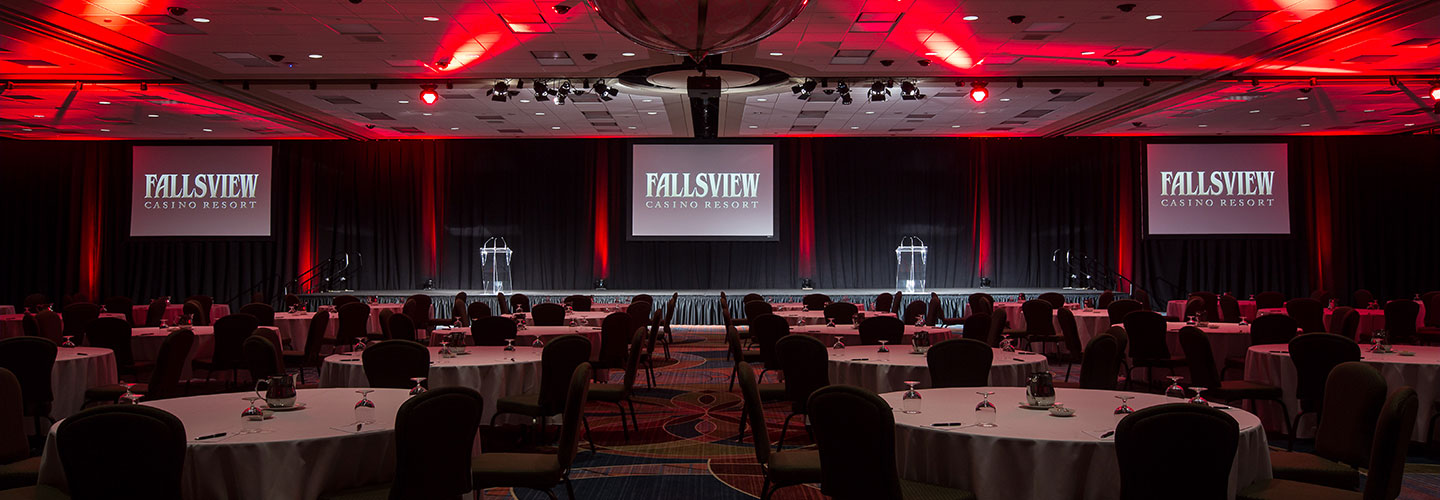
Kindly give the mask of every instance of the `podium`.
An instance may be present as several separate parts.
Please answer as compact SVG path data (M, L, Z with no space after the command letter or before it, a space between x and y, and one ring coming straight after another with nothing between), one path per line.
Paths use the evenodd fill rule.
M496 293L501 292L512 286L511 277L511 260L513 253L504 238L491 237L484 244L480 250L481 269L483 274L482 279L482 288L489 293Z
M897 267L896 288L907 293L924 292L926 287L927 255L928 248L918 236L905 236L896 250Z

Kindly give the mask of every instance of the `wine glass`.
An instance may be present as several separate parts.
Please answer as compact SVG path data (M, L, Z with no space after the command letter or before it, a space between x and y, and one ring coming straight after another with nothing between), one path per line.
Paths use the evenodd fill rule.
M836 326L834 318L827 317L826 320L826 327L833 328Z
M1010 334L1006 333L1002 333L1002 339L1000 343L1000 346L1003 352L1015 352L1014 342L1010 339Z
M1166 388L1165 393L1166 397L1185 399L1185 389L1178 382L1184 378L1182 377L1173 375L1165 377L1171 381L1171 385Z
M980 427L990 428L997 427L996 418L997 410L995 406L988 401L989 396L993 395L994 391L978 391L975 393L982 396L982 401L978 403L975 409L977 417L977 422Z
M1202 397L1202 392L1206 390L1205 386L1191 386L1190 389L1195 392L1195 396L1189 399L1189 403L1205 406L1209 406L1209 402Z
M876 351L879 356L877 357L888 359L890 352L886 345L889 342L886 340L878 340L880 346Z
M835 342L831 347L835 350L845 350L845 345L837 335Z
M540 337L537 335L531 344L531 348L543 348L544 344Z
M73 348L77 346L73 341L73 336L69 335L63 336L64 341L60 345L60 347L65 348Z
M805 326L806 323L803 314L797 317L796 326Z
M375 403L368 398L368 394L374 392L374 389L363 389L354 391L362 395L361 400L354 404L354 414L357 424L371 423L375 423Z
M124 385L126 392L120 396L117 402L119 404L138 404L138 400L140 399L141 395L131 392L136 383L124 383Z
M449 343L448 339L442 338L440 342L441 346L440 353L442 358L446 358L453 357L454 353L450 350Z
M261 431L264 416L262 410L257 407L255 402L261 398L257 396L248 396L240 398L249 403L248 407L242 413L242 434L249 433L257 433Z
M921 413L922 398L920 394L916 391L915 386L920 382L916 381L904 381L909 387L902 397L902 412L906 414L917 414Z
M516 351L514 344L514 339L508 339L507 337L506 341L507 343L503 351Z
M423 384L427 379L426 377L413 377L409 379L414 382L415 386L410 390L409 395L413 396L421 394L427 391Z

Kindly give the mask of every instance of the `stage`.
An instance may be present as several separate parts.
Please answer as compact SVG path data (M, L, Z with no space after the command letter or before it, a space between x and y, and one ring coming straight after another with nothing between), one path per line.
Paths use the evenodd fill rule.
M673 325L717 325L722 323L718 307L721 290L505 290L507 297L518 293L526 295L534 305L546 302L561 303L565 297L573 295L589 295L597 303L625 303L638 294L649 294L659 302L665 302L674 293L679 293ZM998 301L1013 301L1022 293L1032 299L1043 293L1053 291L1062 293L1069 302L1079 302L1085 299L1096 299L1103 291L1042 288L946 288L906 294L903 300L908 303L914 300L928 300L932 291L941 298L944 317L961 317L970 294L987 292ZM450 311L456 294L465 291L469 302L482 301L495 308L498 302L495 294L469 290L434 289L430 290L364 290L303 294L298 295L311 306L330 304L334 298L343 295L352 295L367 301L372 296L382 303L400 303L413 294L424 294L430 296L435 305L436 316L443 317ZM808 291L796 289L772 289L768 290L724 290L731 302L732 313L742 316L739 301L746 293L759 293L771 302L800 302L805 295L820 293L828 295L832 300L863 304L869 310L878 294L895 291L880 289L817 289ZM1129 295L1116 292L1116 299L1125 298Z

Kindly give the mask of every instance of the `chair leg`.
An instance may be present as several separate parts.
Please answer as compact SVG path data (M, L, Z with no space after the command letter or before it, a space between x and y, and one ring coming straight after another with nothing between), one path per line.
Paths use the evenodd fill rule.
M619 411L620 416L622 425L622 430L624 441L628 444L629 440L628 433L628 422L626 419L626 412L624 407L621 403L617 401L615 403Z
M737 439L743 443L743 442L748 420L748 404L742 403L741 411L740 409Z
M637 435L640 431L638 424L638 420L637 413L635 409L633 400L627 398L626 402L629 407L629 412L631 419L632 423L632 427L636 429Z
M732 373L729 382L729 390L732 391L734 390L734 384L736 379L738 375L738 363L734 366L736 367L732 368Z
M1290 426L1290 430L1291 434L1289 440L1287 451L1293 451L1298 434L1298 429L1299 423L1305 413L1302 409L1300 412L1295 415L1293 422Z
M647 387L654 388L655 384L654 366L653 357L647 361L646 369L647 383Z
M589 444L592 454L597 454L598 452L588 422L588 417L582 416L582 421L585 431L586 438Z
M562 481L566 487L567 493L570 499L571 500L576 500L576 497L573 486L573 483L569 477L567 472L566 476L562 478Z
M792 417L793 417L799 414L795 413L790 413L785 419L782 423L782 431L780 440L776 444L776 450L777 452L782 450L785 438L786 432L788 429L788 423Z
M558 500L558 499L557 495L551 490L547 489L543 490L550 499L551 500Z
M760 500L768 500L773 492L771 490L771 482L768 477L763 480L762 490Z

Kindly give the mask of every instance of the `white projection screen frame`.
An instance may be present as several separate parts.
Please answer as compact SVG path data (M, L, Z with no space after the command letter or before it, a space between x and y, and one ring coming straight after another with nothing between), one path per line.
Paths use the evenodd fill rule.
M270 237L272 230L272 154L270 146L135 146L132 150L130 237L202 238Z
M1145 180L1145 227L1147 236L1164 237L1220 236L1225 237L1283 237L1292 235L1288 145L1284 143L1151 143L1146 146Z
M775 195L775 146L768 143L731 143L709 144L683 143L637 143L631 145L627 239L640 241L778 241Z

